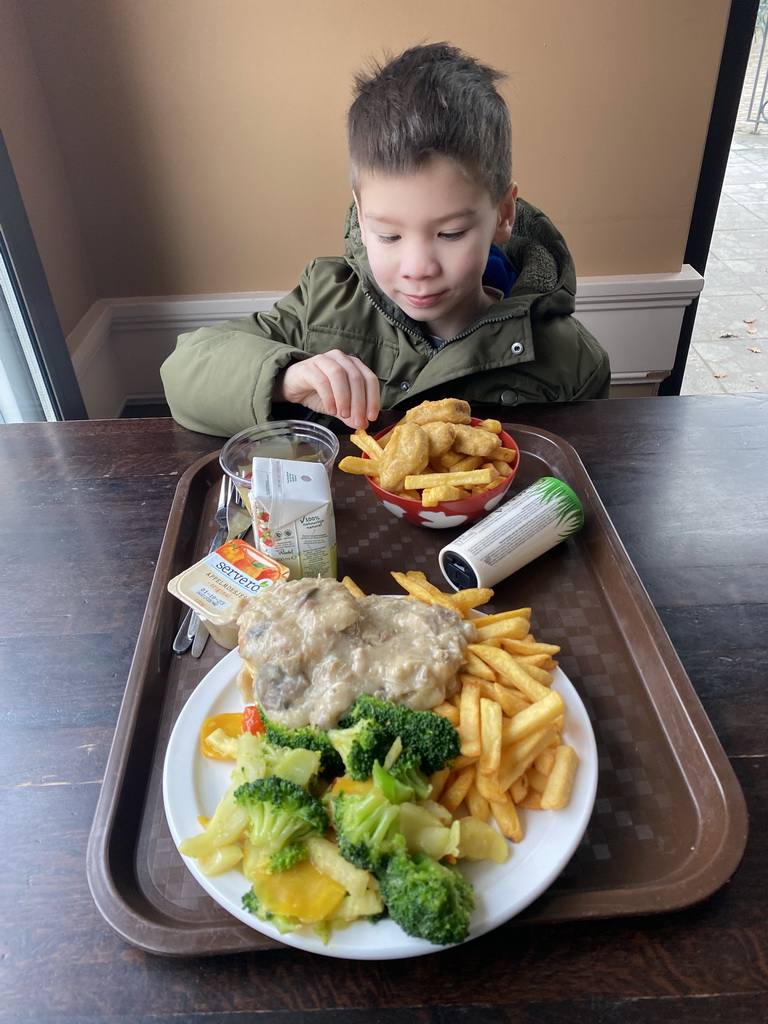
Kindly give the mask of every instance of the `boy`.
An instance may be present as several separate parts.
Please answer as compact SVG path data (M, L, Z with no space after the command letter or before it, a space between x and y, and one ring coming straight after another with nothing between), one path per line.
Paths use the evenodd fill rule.
M226 437L264 420L315 413L335 416L352 429L364 428L384 408L403 408L448 396L503 405L608 397L609 359L593 337L572 317L576 277L565 241L544 215L518 197L511 171L510 114L494 83L503 76L443 42L413 48L356 80L356 97L348 114L348 141L354 202L347 216L344 257L320 258L309 264L298 287L266 313L185 334L160 370L172 414L183 426Z

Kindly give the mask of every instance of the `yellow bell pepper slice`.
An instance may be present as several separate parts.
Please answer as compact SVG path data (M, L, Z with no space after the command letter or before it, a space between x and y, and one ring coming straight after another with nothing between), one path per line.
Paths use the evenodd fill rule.
M278 873L254 872L251 878L254 892L263 908L273 914L294 918L305 924L314 924L331 916L347 894L342 885L317 870L309 860L304 860L285 871Z

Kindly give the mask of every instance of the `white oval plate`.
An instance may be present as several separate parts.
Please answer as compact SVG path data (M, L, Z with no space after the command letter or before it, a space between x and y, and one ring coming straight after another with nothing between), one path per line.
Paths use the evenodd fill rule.
M566 704L566 728L562 739L575 748L580 760L571 801L564 810L520 813L525 835L519 844L510 844L510 856L503 865L488 861L462 864L462 873L474 886L477 904L471 919L470 940L492 930L523 910L548 888L571 858L586 831L594 803L597 783L597 752L593 733L585 707L567 676L558 668L552 687L560 692ZM165 810L172 836L176 844L200 831L198 816L211 817L227 785L232 763L207 759L199 752L199 729L204 719L215 714L240 711L243 707L236 680L242 662L237 647L205 676L182 709L168 742L163 773L163 794ZM392 920L385 919L375 924L360 920L334 933L326 945L308 925L288 934L280 934L273 925L259 920L242 908L241 897L250 887L238 868L212 878L203 875L195 859L184 857L185 863L198 882L219 905L245 924L289 946L332 957L362 960L396 959L432 953L442 948L405 934Z

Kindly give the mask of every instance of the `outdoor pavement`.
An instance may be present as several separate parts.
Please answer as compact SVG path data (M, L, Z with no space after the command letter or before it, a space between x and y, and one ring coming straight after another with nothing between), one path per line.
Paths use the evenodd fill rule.
M709 256L704 274L705 282L699 301L681 394L768 392L768 136L765 126L761 126L762 134L739 130L734 134Z

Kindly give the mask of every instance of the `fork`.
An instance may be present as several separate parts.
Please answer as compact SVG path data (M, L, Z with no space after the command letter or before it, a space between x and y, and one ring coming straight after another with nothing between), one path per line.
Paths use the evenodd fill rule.
M217 508L215 514L215 521L217 525L217 530L209 548L208 553L212 552L224 541L227 528L227 514L229 502L234 489L231 479L223 474L220 487ZM199 615L190 608L187 612L173 642L173 650L177 653L183 653L192 645L200 625Z

